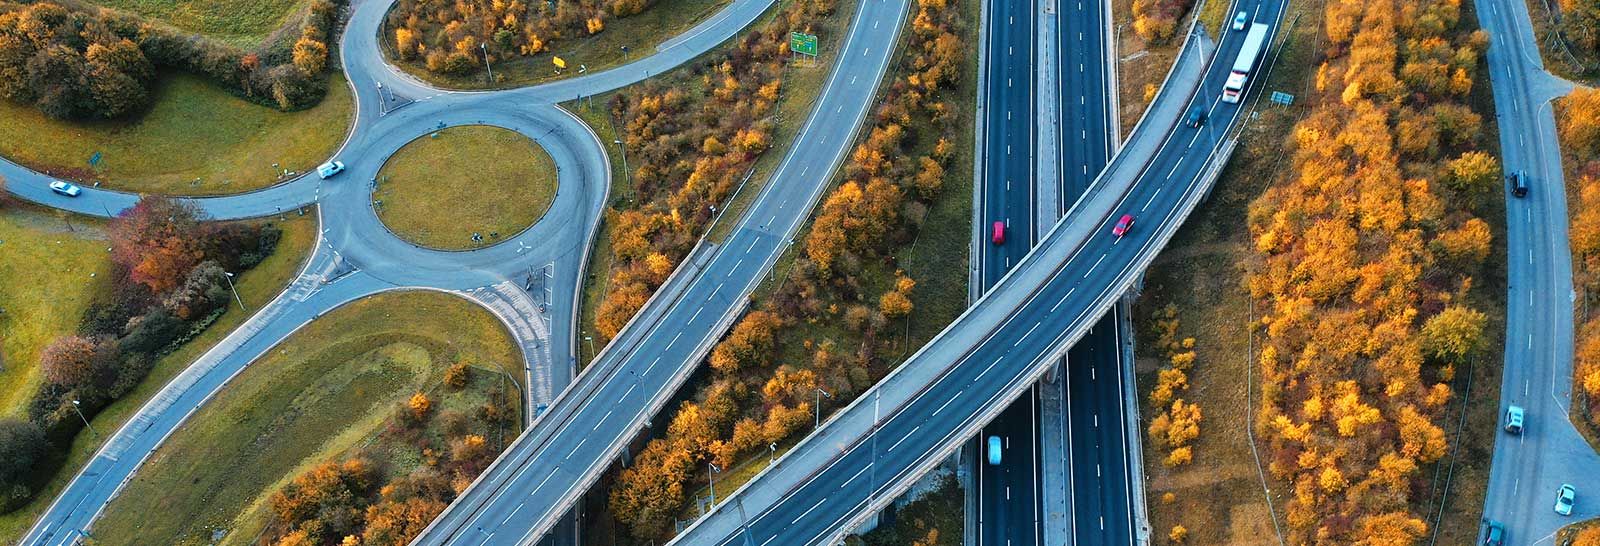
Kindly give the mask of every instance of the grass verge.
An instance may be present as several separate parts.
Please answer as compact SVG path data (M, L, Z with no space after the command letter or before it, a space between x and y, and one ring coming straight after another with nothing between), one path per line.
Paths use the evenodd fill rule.
M474 125L444 129L408 143L388 159L379 174L379 190L374 194L380 220L400 238L429 248L459 250L480 247L514 235L533 225L548 209L557 191L557 168L548 154L532 140L516 131L491 126ZM441 214L440 206L448 203L449 214Z
M107 289L107 274L110 270L103 230L104 222L69 216L38 207L0 205L0 279L10 280L0 287L0 417L25 417L30 399L43 381L38 359L41 352L61 331L74 327L98 292Z
M58 177L131 192L170 195L212 195L244 192L270 186L284 179L283 172L306 172L329 158L342 143L353 117L354 102L341 74L333 76L327 96L317 106L299 112L285 112L248 102L197 76L177 72L163 77L154 89L151 110L130 120L78 123L50 119L31 107L0 100L0 154L12 161ZM99 163L92 167L88 161L98 152Z
M1133 29L1132 0L1111 0L1117 54L1119 121L1123 140L1129 135L1158 91L1183 44L1184 34L1188 29L1192 17L1198 16L1197 11L1210 16L1218 4L1225 19L1228 3L1224 0L1196 0L1205 4L1200 10L1192 9L1177 25L1178 32L1166 43L1153 44L1145 41Z
M404 292L378 295L349 304L304 327L234 379L208 406L160 447L122 494L109 505L96 530L102 544L211 544L214 532L227 532L226 544L252 544L267 522L267 499L285 483L317 463L359 450L390 472L404 475L421 463L414 447L402 442L384 442L379 438L393 407L419 391L431 393L439 411L470 412L494 396L521 399L502 373L516 368L518 349L499 321L481 307L456 296L434 292ZM462 391L448 392L440 386L445 370L455 362L470 362L485 368ZM486 436L500 448L517 433L513 429Z
M892 515L886 523L867 533L848 537L845 543L851 546L957 546L962 544L964 490L954 476L946 476L935 489L923 493L921 497L897 508L891 508Z
M535 55L516 57L493 65L494 82L490 82L485 72L462 76L454 76L430 72L419 62L398 62L394 54L393 31L385 24L383 46L388 60L412 76L441 87L457 89L483 89L527 86L578 76L580 65L585 66L587 72L604 70L653 54L658 45L678 36L712 15L727 4L727 0L660 0L644 11L627 17L607 20L605 30L598 34L561 40L547 51ZM553 63L554 57L562 57L569 69L558 71Z
M300 8L309 3L305 0L90 0L95 4L127 11L242 48L252 48L262 43L275 31L289 22L293 16L300 13Z
M239 295L247 309L258 309L275 297L299 272L315 241L317 225L314 210L304 216L288 215L286 220L276 222L284 232L276 251L257 266L237 277L235 284ZM202 333L180 348L159 360L145 380L126 395L102 410L90 423L96 431L108 432L116 430L176 375L247 319L250 314L231 309ZM79 434L70 447L64 465L35 496L33 501L18 510L0 516L0 543L14 544L101 446L106 436Z

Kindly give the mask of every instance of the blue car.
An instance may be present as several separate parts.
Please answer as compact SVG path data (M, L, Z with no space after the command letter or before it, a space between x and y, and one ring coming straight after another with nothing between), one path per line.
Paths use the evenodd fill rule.
M989 464L993 466L997 466L1001 464L1002 456L1001 452L1002 448L1002 444L1001 439L997 436L989 436L987 439L987 459Z

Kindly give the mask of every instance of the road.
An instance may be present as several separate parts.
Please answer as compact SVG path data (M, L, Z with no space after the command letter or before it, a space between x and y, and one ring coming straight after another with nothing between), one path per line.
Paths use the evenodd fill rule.
M776 259L790 244L842 160L872 102L909 9L906 0L875 0L861 2L837 59L848 60L835 66L816 105L786 156L727 239L719 244L708 242L695 251L571 388L557 399L548 413L479 478L480 483L461 497L414 543L419 544L522 544L538 538L590 486L674 393L748 302L748 294L767 275Z
M1070 537L1077 545L1132 545L1135 538L1132 514L1135 510L1128 456L1130 433L1137 440L1138 430L1127 430L1122 396L1134 385L1124 383L1123 368L1134 363L1122 360L1124 340L1119 331L1121 321L1126 318L1113 311L1106 315L1069 351L1065 365L1067 380L1042 384L1062 391L1067 410L1062 422L1044 424L1064 427L1068 443L1068 468L1070 475L1073 514Z
M1241 107L1220 102L1220 89L1231 62L1204 63L1204 39L1189 41L1170 79L1125 147L1079 203L999 285L935 339L858 400L836 414L823 427L678 536L672 544L715 545L768 545L782 536L786 545L831 543L872 512L883 506L956 448L1016 396L1026 390L1115 302L1166 242L1206 192L1230 146L1224 145ZM1279 0L1241 3L1242 8L1276 30L1285 5ZM1180 126L1177 119L1192 106L1208 110L1214 127L1196 129ZM1124 238L1111 237L1107 231L1123 212L1144 218ZM1216 50L1219 59L1231 59L1240 48L1241 32L1224 35Z
M991 244L989 230L981 230L974 244L985 252L980 264L979 292L987 292L1037 240L1035 225L1047 230L1088 187L1110 159L1116 135L1112 62L1108 57L1106 15L1110 4L1095 0L1052 1L1044 7L1018 0L994 0L988 21L985 88L986 117L980 197L989 217L1018 227L1003 245ZM1016 400L973 439L980 457L974 462L978 501L975 534L978 546L1040 544L1052 533L1045 531L1045 487L1071 488L1070 496L1099 497L1108 492L1127 492L1127 476L1099 476L1091 480L1070 479L1059 483L1044 474L1042 457L1060 457L1074 478L1085 473L1071 462L1123 458L1126 444L1099 444L1085 436L1088 427L1064 427L1066 445L1054 449L1041 443L1041 407L1036 389ZM1120 392L1111 391L1080 398L1067 396L1065 407L1080 406L1078 414L1122 415ZM1000 466L983 463L989 436L1001 437L1005 447ZM1074 520L1100 518L1100 503L1070 503ZM1131 529L1115 526L1096 535L1110 544L1131 543ZM1105 451L1090 457L1072 458L1059 449L1079 450L1084 445ZM1038 82L1041 91L1020 97L1013 82ZM1010 152L1025 144L1036 144L1037 156L1026 158ZM1012 182L1016 168L1041 177L1021 176L1022 186ZM1085 385L1120 385L1116 383L1091 383L1087 378L1073 377ZM1062 388L1066 383L1041 383L1038 388ZM1049 67L1036 77L1031 73L1035 64ZM1024 133L1040 141L1027 142L1017 134ZM1019 22L1015 13L1034 13ZM1016 57L1028 51L1030 63ZM1112 338L1094 337L1094 341L1114 342Z
M484 305L507 325L523 352L528 418L572 383L578 283L610 184L606 150L587 127L555 103L634 83L688 61L732 37L772 6L771 0L737 0L653 54L618 68L541 86L483 93L450 92L429 88L385 64L375 39L391 0L357 0L341 43L342 65L356 96L356 118L348 137L334 157L347 163L349 171L325 182L307 175L260 191L191 200L213 219L234 219L294 213L314 203L322 229L307 265L292 285L174 379L117 430L56 499L24 537L22 544L67 544L87 534L95 518L145 460L207 400L260 355L311 320L343 304L384 290L441 289ZM489 124L517 131L538 142L557 164L559 187L550 211L530 228L487 247L467 252L443 252L416 247L395 237L376 219L370 182L385 159L409 141L448 125ZM90 187L78 199L55 195L46 188L49 178L2 160L0 174L8 179L7 192L50 207L97 216L112 216L136 202L136 195Z
M1517 437L1500 432L1495 443L1483 517L1501 521L1507 528L1507 545L1530 545L1550 540L1550 535L1567 523L1600 516L1600 503L1592 500L1600 490L1593 477L1600 474L1600 459L1568 420L1573 371L1573 294L1566 197L1560 152L1550 100L1566 94L1572 86L1543 70L1526 3L1514 0L1484 0L1477 11L1481 27L1489 34L1488 62L1498 122L1502 160L1505 172L1525 172L1531 182L1527 196L1519 199L1506 192L1508 281L1505 353L1500 398L1502 416L1507 405L1521 405L1526 411L1525 432ZM1570 519L1553 513L1555 492L1562 482L1578 486L1578 502Z

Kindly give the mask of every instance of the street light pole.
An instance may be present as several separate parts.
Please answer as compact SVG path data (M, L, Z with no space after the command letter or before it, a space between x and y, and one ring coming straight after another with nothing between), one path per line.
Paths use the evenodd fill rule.
M98 435L84 416L79 408L80 404L80 401L75 399L71 402L75 412L79 415L86 427L91 433L93 437L98 438Z
M814 428L820 428L820 401L823 396L827 396L831 400L831 395L821 388L817 386L816 391L814 407Z
M490 66L489 57L487 54L486 43L480 43L480 48L483 54L490 84L492 85L494 81L492 71L492 67Z
M626 148L621 139L614 139L613 143L617 145L621 151L624 172L630 188L632 184L631 177L631 172L628 167Z
M226 279L231 291L232 291L242 312L246 309L238 293L231 280L234 274L230 272L225 272L225 279Z
M721 469L716 466L713 462L708 461L710 482L711 505L714 509L715 503L715 476Z

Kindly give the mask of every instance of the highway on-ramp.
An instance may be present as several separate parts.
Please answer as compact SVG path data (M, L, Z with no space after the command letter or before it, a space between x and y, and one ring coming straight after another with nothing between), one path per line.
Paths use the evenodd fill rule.
M1221 103L1219 96L1231 62L1202 63L1197 47L1186 47L1166 85L1122 152L1072 211L998 287L889 376L680 535L672 543L688 545L768 545L780 539L784 545L829 544L902 491L1027 388L1108 309L1152 259L1206 192L1229 148L1230 129L1240 116L1240 105ZM1239 3L1258 22L1276 30L1285 4L1278 0ZM1214 127L1194 128L1179 126L1178 117L1192 106L1208 110ZM1222 36L1216 59L1232 59L1241 47L1242 35ZM1142 218L1124 238L1112 237L1109 229L1123 213Z
M1550 100L1566 94L1572 86L1544 71L1526 4L1518 0L1484 0L1476 9L1482 28L1489 33L1488 65L1496 109L1504 172L1521 172L1531 183L1526 197L1518 198L1506 191L1508 288L1504 364L1500 394L1501 414L1512 404L1526 410L1526 423L1521 436L1497 431L1484 507L1484 518L1498 521L1506 527L1506 545L1529 545L1548 542L1561 526L1600 515L1600 502L1592 501L1600 490L1600 458L1569 421L1573 367L1573 290L1563 169ZM1578 501L1570 518L1553 512L1557 488L1564 483L1578 486Z

